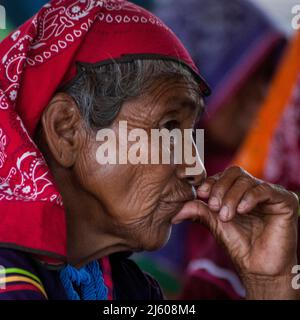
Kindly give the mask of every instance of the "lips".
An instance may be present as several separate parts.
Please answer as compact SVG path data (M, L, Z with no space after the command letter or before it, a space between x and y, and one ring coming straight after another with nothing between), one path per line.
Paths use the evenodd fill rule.
M184 195L178 196L173 195L168 197L170 199L164 198L162 201L166 203L183 204L189 201L192 201L196 199L197 197L196 191L195 188L193 188L189 190L189 192Z
M193 187L193 189L189 189L188 192L182 193L179 197L178 193L175 197L175 194L170 195L161 200L161 208L164 207L168 207L168 208L171 212L170 217L170 221L182 210L184 206L187 202L195 200L197 197L196 191Z

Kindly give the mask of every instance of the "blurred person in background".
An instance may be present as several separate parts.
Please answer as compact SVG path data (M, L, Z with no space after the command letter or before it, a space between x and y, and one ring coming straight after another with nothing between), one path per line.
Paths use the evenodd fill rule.
M156 2L154 12L168 24L189 50L197 64L212 87L213 95L207 99L207 114L198 126L205 129L205 165L209 176L223 170L232 163L251 128L261 106L268 92L269 87L286 43L285 37L271 18L251 2L246 0L233 0L229 1L217 0L166 0ZM182 282L186 283L182 297L187 298L207 299L224 298L236 299L244 296L244 290L228 257L205 228L199 225L187 225L179 225L173 232L171 240L159 253L147 254L138 258L140 264L161 278L159 282L167 284L165 288L174 296L179 292ZM184 281L181 276L182 272L186 267L189 275ZM199 286L204 289L199 292ZM173 273L173 279L169 278Z
M280 184L299 194L300 188L299 164L300 162L300 89L300 31L291 38L289 45L285 51L284 55L277 73L273 81L268 95L258 113L253 124L253 128L248 134L234 161L237 164L244 165L251 173L274 183Z

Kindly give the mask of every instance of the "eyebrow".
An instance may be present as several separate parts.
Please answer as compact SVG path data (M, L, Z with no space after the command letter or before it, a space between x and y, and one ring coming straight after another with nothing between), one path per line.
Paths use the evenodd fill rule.
M191 98L193 97L183 96L179 97L177 96L172 96L166 101L166 105L168 106L170 110L168 111L172 111L177 110L184 106L184 107L188 107L192 110L199 109L197 115L197 120L202 115L205 110L205 106L204 101L202 97L199 97L199 99Z

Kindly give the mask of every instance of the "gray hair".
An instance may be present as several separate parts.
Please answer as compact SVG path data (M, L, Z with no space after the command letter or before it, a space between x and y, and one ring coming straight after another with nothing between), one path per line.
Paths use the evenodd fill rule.
M71 96L75 101L85 121L87 128L96 130L110 126L118 114L124 102L145 94L154 82L156 80L162 77L170 77L179 76L185 80L193 87L200 92L199 86L195 78L189 68L182 64L171 60L146 60L138 59L127 62L119 62L113 61L109 64L78 64L78 74L65 89L60 90Z

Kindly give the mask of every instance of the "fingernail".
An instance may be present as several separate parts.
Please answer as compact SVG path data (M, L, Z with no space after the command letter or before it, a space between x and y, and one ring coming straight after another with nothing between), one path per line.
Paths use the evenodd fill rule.
M219 208L220 204L219 199L215 197L212 197L209 201L209 206L216 208Z
M204 192L208 192L210 188L209 184L204 183L203 185L199 187L199 191Z
M223 206L219 214L221 219L224 221L227 221L229 218L229 208L227 206Z
M246 200L242 200L238 207L238 210L245 210L245 209L247 206L247 201Z

